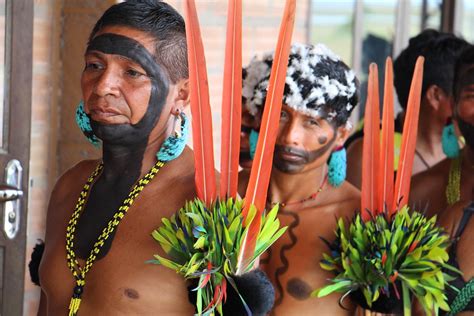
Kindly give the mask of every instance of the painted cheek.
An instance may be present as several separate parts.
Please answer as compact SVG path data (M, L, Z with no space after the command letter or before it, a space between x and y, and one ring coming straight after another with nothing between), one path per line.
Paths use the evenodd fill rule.
M328 140L327 136L323 135L322 135L318 137L318 141L320 145L324 145L327 141Z

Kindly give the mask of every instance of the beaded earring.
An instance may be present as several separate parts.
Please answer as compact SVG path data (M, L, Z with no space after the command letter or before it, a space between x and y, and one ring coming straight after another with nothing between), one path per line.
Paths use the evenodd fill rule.
M76 122L78 126L90 143L96 147L100 147L100 140L97 138L92 129L90 120L89 116L85 113L84 108L84 104L82 100L81 100L77 107L75 117Z
M335 149L332 153L329 160L328 167L328 181L332 186L337 187L341 185L344 181L346 177L347 160L346 153L346 149L342 146Z
M177 121L178 117L181 119L180 130L179 132L176 132L171 135L165 140L160 149L156 155L159 161L167 162L172 160L178 157L183 151L185 147L187 140L189 132L189 122L184 112L180 112L178 116L175 117Z
M457 135L456 136L454 125L450 117L443 129L442 134L442 145L443 151L448 158L455 158L459 156L460 147L459 146Z
M256 150L259 134L257 130L251 129L251 131L249 137L249 147L250 157L253 161Z

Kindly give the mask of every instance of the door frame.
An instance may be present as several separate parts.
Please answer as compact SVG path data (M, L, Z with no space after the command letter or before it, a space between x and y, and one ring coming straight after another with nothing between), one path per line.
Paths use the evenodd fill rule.
M31 119L32 71L33 24L34 14L34 1L28 0L6 0L6 19L5 54L7 55L5 69L5 87L4 138L4 143L7 159L18 159L23 167L22 186L23 195L21 203L20 229L17 236L12 240L5 239L5 245L3 274L3 295L0 311L1 315L22 315L23 309L24 292L27 216L29 177L29 162Z

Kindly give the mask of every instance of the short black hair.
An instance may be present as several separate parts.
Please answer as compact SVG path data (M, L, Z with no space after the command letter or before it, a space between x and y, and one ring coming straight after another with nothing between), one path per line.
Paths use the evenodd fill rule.
M167 73L171 81L175 83L181 79L188 78L187 47L186 42L185 23L183 17L172 7L168 4L164 2L156 0L130 0L116 4L107 9L95 25L89 37L90 42L99 31L108 26L124 26L139 30L148 33L156 39L154 56L157 63L163 67Z
M474 45L468 45L462 52L456 62L454 70L453 91L453 95L455 104L458 102L460 94L462 90L463 86L461 85L461 81L462 75L466 67L474 67Z
M452 95L452 90L454 71L454 66L457 58L464 47L468 45L468 42L450 33L444 33L429 29L410 39L409 44L394 61L394 83L400 104L405 110L407 105L412 76L417 58L421 55L425 57L422 90L422 98L430 86L435 85L439 87L448 95Z

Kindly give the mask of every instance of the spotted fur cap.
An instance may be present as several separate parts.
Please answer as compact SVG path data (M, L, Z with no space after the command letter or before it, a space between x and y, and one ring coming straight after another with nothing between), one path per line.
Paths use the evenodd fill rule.
M351 113L358 102L358 81L353 71L335 54L323 44L309 45L296 43L292 45L289 60L284 93L283 103L301 113L314 117L324 117L329 121L333 121L339 126L346 124ZM256 115L264 104L273 60L273 53L267 53L260 58L254 57L250 63L243 71L243 87L242 92L244 105L251 114Z

